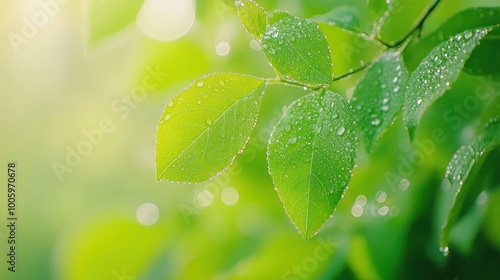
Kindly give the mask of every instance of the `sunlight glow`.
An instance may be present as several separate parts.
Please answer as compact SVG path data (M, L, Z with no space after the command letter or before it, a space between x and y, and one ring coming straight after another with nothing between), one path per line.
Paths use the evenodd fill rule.
M172 41L182 37L192 28L195 18L195 2L192 0L146 0L139 11L136 21L138 28L147 36L155 40L162 41Z

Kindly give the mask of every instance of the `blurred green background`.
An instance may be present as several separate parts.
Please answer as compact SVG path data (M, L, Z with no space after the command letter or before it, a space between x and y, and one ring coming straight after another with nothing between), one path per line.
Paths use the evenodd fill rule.
M231 0L167 0L172 4L155 6L160 0L94 0L9 0L0 2L0 34L1 136L0 157L6 170L8 161L17 162L17 273L7 271L6 187L1 187L0 216L0 279L125 279L456 279L500 279L500 195L498 175L466 210L452 233L449 256L443 256L438 247L441 195L447 186L443 180L446 166L455 151L473 137L477 127L500 111L500 75L474 76L463 73L450 92L437 102L425 116L417 134L416 144L411 145L400 116L369 156L360 148L357 166L347 192L332 218L313 239L304 241L287 218L267 172L265 153L269 133L281 115L282 108L306 93L300 89L273 85L267 90L258 124L244 153L238 156L233 166L213 181L199 185L184 185L154 181L154 137L156 125L167 99L201 75L219 71L239 72L268 77L275 76L257 44L239 23ZM260 0L266 10L282 9L302 17L312 17L340 7L354 12L361 30L368 32L386 8L386 1L373 1L375 12L371 11L366 1L328 0ZM339 45L332 46L335 75L341 75L368 62L384 50L382 45L348 31L338 29ZM381 32L384 42L397 41L408 32L432 1L401 0L397 11ZM497 0L444 0L429 18L422 34L430 34L455 13L472 6L500 6ZM477 108L466 115L455 113L452 108L478 92L487 97ZM362 72L337 82L334 89L343 95L351 95ZM436 128L442 130L447 139L426 146ZM498 172L498 149L489 158L491 172ZM405 53L410 71L416 67L412 53ZM2 172L2 183L7 181L7 172Z

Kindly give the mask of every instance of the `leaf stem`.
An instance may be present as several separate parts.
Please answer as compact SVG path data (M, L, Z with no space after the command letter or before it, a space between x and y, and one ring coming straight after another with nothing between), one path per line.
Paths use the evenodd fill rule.
M421 33L421 31L426 20L441 2L443 0L436 0L433 4L427 11L414 28L405 36L401 39L395 43L389 43L385 42L381 39L378 40L379 42L389 48L393 48L398 47L403 44L407 45L407 39L411 37L417 30L418 32L418 37L420 37Z
M314 91L316 91L322 88L321 86L316 87L312 87L301 83L289 80L282 78L278 77L274 79L269 79L269 84L279 84L293 86L298 87L302 89L308 89Z

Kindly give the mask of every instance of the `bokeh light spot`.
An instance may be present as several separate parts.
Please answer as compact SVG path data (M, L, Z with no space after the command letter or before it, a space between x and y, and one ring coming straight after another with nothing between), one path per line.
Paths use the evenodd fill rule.
M229 206L233 206L234 205L238 202L239 198L239 194L237 190L235 188L231 187L228 187L224 189L221 194L221 198L224 203Z
M217 55L222 56L227 56L229 54L231 47L230 49L230 44L227 42L223 42L225 41L218 43L216 47L216 51Z
M136 212L136 216L137 220L143 225L148 226L155 224L158 221L159 217L159 210L157 206L155 204L151 203L145 203L138 207L138 208Z

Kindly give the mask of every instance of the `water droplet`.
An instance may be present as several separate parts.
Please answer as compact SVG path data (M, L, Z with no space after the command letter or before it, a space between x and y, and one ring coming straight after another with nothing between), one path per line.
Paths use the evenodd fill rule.
M199 83L198 81L196 85L198 85L196 86L200 88L204 86L204 82L202 81L199 81Z
M380 124L380 120L379 119L375 119L371 121L371 124L374 126L378 126Z
M382 104L387 104L389 102L389 98L385 98L382 100Z
M169 107L173 107L174 106L174 102L172 99L168 101L167 106Z
M207 125L211 126L210 125L212 124L212 120L208 118L206 120Z
M381 108L381 110L385 112L388 111L389 107L387 105L383 105Z
M289 139L288 142L290 144L295 144L297 142L297 138L295 137L293 137Z
M422 98L418 98L417 100L417 104L420 105L422 103L423 99Z
M163 121L168 121L171 117L171 115L170 114L166 114L163 119Z
M396 83L398 81L398 77L394 77L392 81L394 83Z
M224 86L224 84L225 84L223 80L221 80L218 82L220 86Z
M201 100L198 100L197 103L199 105L201 105L202 101L201 103Z
M447 246L443 247L440 247L441 254L442 252L444 256L448 256L449 252L449 247Z
M335 119L339 116L338 115L337 113L333 113L332 116L333 119Z
M286 124L284 128L286 132L289 132L291 129L291 127L288 123L287 126Z
M321 133L322 127L319 125L315 127L314 130L316 134L317 134Z
M337 130L337 134L341 136L342 135L345 133L345 128L343 127L341 127Z
M202 98L206 98L205 99L210 97L210 94L207 92L201 92L200 94Z
M393 92L397 93L399 91L400 87L398 86L396 86L393 91Z

